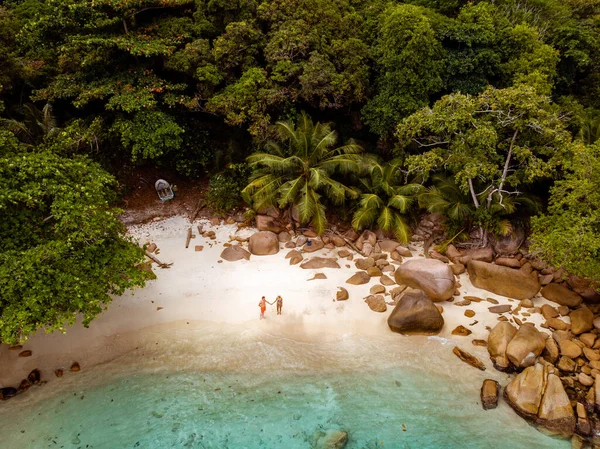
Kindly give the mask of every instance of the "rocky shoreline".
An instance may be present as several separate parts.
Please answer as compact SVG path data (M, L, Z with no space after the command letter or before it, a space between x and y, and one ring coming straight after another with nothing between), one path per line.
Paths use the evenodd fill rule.
M216 219L198 226L198 236L190 231L195 224L182 219L181 227L168 231L180 235L182 228L192 238L202 240L184 253L183 243L148 246L152 254L168 261L175 261L174 267L163 272L172 302L155 304L156 294L167 293L160 288L146 295L148 309L140 323L152 324L155 315L171 319L190 316L184 298L192 298L202 286L196 283L179 290L173 288L173 280L192 272L199 259L209 263L215 271L209 277L234 271L217 267L242 267L249 281L259 267L277 265L277 275L285 276L280 264L286 260L290 267L311 273L307 281L321 281L329 287L338 285L330 298L323 297L336 312L347 303L354 313L363 314L361 306L373 312L368 322L401 334L444 335L459 343L471 335L473 347L486 346L493 366L500 371L515 374L502 390L495 380L487 379L481 387L481 403L484 409L493 409L502 398L520 415L544 431L563 438L572 438L574 447L600 443L594 436L599 431L600 396L600 297L588 282L547 266L530 254L519 250L520 245L506 241L490 247L461 250L449 244L444 255L425 245L427 254L423 254L419 240L427 239L427 216L417 228L417 240L411 245L402 245L389 236L369 231L359 232L332 229L320 237L312 229L296 227L273 210L271 215L258 215L255 227L245 229L232 216L224 226ZM484 371L486 364L457 345L453 351L459 359ZM205 302L198 302L198 316L203 316L204 306L231 319L231 311L225 307L215 310ZM245 302L236 320L248 320L245 307L256 310L254 298L247 307ZM166 312L181 302L180 309L168 318ZM306 307L308 298L298 302L298 311ZM268 262L264 256L277 254L286 251ZM485 290L498 296L485 298ZM303 279L294 288L304 289ZM257 259L266 263L255 266ZM111 320L109 311L106 320Z
M411 258L414 248L402 245L386 236L367 231L359 234L350 229L343 234L319 236L309 229L294 237L275 216L259 215L256 220L258 232L249 238L248 254L260 255L273 254L279 250L279 242L285 242L291 264L299 264L303 269L337 266L337 258L304 260L304 256L320 248L339 249L338 258L353 260L358 271L345 282L352 284L365 284L377 277L380 283L374 286L365 301L374 312L386 311L386 304L395 306L387 322L392 331L404 334L437 335L444 326L443 308L440 304L460 294L458 276L466 271L472 284L476 287L521 302L515 307L503 305L489 308L491 313L499 313L499 323L489 330L487 348L494 367L500 371L517 374L504 389L503 398L520 416L537 426L541 431L560 438L571 438L573 447L600 447L600 300L600 294L585 280L548 266L530 254L520 252L519 245L506 241L491 247L461 251L450 244L444 255L432 250L426 258L403 261L403 255ZM500 384L485 384L481 388L481 398L484 409L495 408L500 394ZM485 366L476 358L456 347L455 352L464 362L485 370ZM426 218L416 239L423 240L431 235L433 221ZM533 323L525 322L526 316L541 314L544 320L539 331ZM535 298L540 296L557 305L535 306ZM470 331L462 326L452 332L456 335L469 335ZM520 319L515 316L519 311L524 316ZM391 296L391 301L385 301L384 295ZM471 299L464 298L465 306ZM512 315L510 321L504 313Z

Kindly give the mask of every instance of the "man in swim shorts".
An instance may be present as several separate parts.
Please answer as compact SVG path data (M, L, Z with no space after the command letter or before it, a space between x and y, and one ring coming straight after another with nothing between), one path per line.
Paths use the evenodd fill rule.
M259 306L261 311L260 318L261 319L266 319L265 314L267 301L266 300L264 295L258 305Z

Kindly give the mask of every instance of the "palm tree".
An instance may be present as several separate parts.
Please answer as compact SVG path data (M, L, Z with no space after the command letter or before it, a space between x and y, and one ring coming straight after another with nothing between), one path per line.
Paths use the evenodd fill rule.
M511 221L505 217L514 214L519 206L524 206L534 212L537 210L538 206L534 199L522 194L518 196L501 196L495 192L487 202L488 194L486 189L478 195L479 203L488 205L475 208L469 195L461 190L454 180L443 175L436 175L432 177L433 185L423 190L418 196L420 206L432 213L439 213L449 219L450 232L456 235L452 238L463 238L467 236L462 231L469 231L474 223L481 231L482 246L486 246L489 232L499 235L509 235L513 230Z
M416 194L422 190L422 185L416 184L399 185L401 181L400 170L400 160L395 159L384 164L372 163L369 178L362 178L361 181L366 192L361 195L358 208L353 215L352 226L357 230L370 227L375 223L385 232L393 232L397 239L404 243L408 242L410 235L410 227L406 221L406 214L414 202Z
M23 121L11 119L0 119L0 125L4 126L11 131L25 143L36 145L41 143L45 138L50 137L56 134L60 131L56 124L56 120L52 112L52 106L48 103L40 110L33 104L25 104L23 107Z
M256 153L246 158L253 171L250 182L242 192L247 202L256 210L271 206L277 205L281 208L297 206L301 224L310 223L317 233L324 233L327 223L324 204L321 199L326 198L336 205L342 205L346 198L355 198L359 195L357 191L332 178L335 173L346 174L359 173L362 162L362 148L351 141L344 146L336 147L337 133L333 131L330 124L313 123L308 115L303 111L297 125L288 121L277 122L275 126L278 141L270 141L265 145L264 152Z

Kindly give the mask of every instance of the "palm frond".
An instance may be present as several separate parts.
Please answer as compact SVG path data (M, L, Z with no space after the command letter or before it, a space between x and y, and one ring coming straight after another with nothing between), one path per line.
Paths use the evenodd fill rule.
M317 164L318 162L326 156L329 147L335 145L337 138L337 133L334 131L330 131L329 133L323 136L319 139L312 142L316 144L310 155L309 162L310 160L311 165Z
M309 195L313 196L313 203L317 205L311 221L311 225L316 232L320 235L324 232L327 226L327 223L325 211L325 207L321 204L319 200L319 196L314 191L310 191Z
M317 211L318 205L315 199L314 191L309 187L308 183L304 183L302 187L302 191L298 205L297 203L300 222L303 224L307 223L310 221Z
M343 204L347 195L352 196L352 192L349 188L325 175L320 178L320 182L324 189L327 197L336 205L339 205Z
M304 186L306 179L302 176L300 176L283 184L279 189L278 193L279 197L278 203L280 208L284 207L295 202L299 194Z
M397 240L401 243L407 243L410 239L411 233L411 229L406 220L402 216L398 214L394 214L395 219L394 228L394 234Z
M337 155L321 161L318 164L319 167L327 171L327 173L332 173L337 171L343 174L358 173L360 170L360 163L361 159L360 156L354 155Z
M391 230L394 228L395 220L395 216L394 212L387 206L382 208L377 221L378 225L380 229L386 232Z
M356 210L353 216L352 225L355 230L360 230L366 227L370 227L374 223L377 218L379 214L379 207L373 206L374 205L368 206L363 205Z
M401 213L407 213L411 206L415 198L398 194L391 197L388 201L388 206L397 209Z

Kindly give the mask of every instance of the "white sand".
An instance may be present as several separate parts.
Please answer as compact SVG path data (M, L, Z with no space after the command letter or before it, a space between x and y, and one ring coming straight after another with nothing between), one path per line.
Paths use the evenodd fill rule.
M219 259L224 245L235 235L247 238L255 229L237 229L237 225L222 225L211 228L217 233L216 241L196 236L186 250L185 243L189 221L183 217L176 217L130 228L130 234L141 242L155 242L161 251L157 257L163 262L174 262L170 269L153 268L159 278L145 287L116 298L104 313L93 321L89 329L76 325L68 329L66 335L37 333L25 343L24 348L33 350L33 357L18 358L17 353L0 346L0 386L14 386L35 367L49 374L57 368L67 369L75 359L85 368L112 360L151 339L160 340L161 334L170 330L185 328L202 330L210 326L211 331L220 326L229 330L234 327L240 331L257 330L299 340L325 339L346 334L362 334L374 337L392 334L385 322L393 307L384 313L372 312L363 300L372 286L380 282L374 277L369 284L356 286L344 282L357 271L354 262L338 259L341 269L304 270L299 265L291 266L285 256L289 250L283 247L276 256L252 256L250 261L227 262ZM443 301L445 325L439 336L441 343L459 344L462 348L477 355L491 367L485 348L472 346L472 339L487 339L488 330L498 322L498 315L488 313L489 302L483 301L463 308ZM514 307L519 303L473 287L466 273L460 276L461 296L454 299L459 302L464 295L496 299L501 304L510 303ZM258 303L262 295L272 302L278 294L284 299L282 316L276 316L275 305L267 307L266 320L260 320ZM452 329L461 324L474 332L468 337L452 336ZM335 257L339 248L331 250L323 249L303 256ZM342 302L333 301L340 285L349 291L350 299ZM533 314L525 319L538 325L544 320L540 314ZM317 272L326 273L327 279L309 281ZM547 300L536 296L533 303L540 307ZM463 315L466 309L476 311L475 317L469 318ZM211 227L207 221L198 221L193 225L203 224L205 231ZM203 251L195 252L194 245L204 245ZM47 380L54 381L54 376L44 376ZM415 252L413 257L423 257Z

